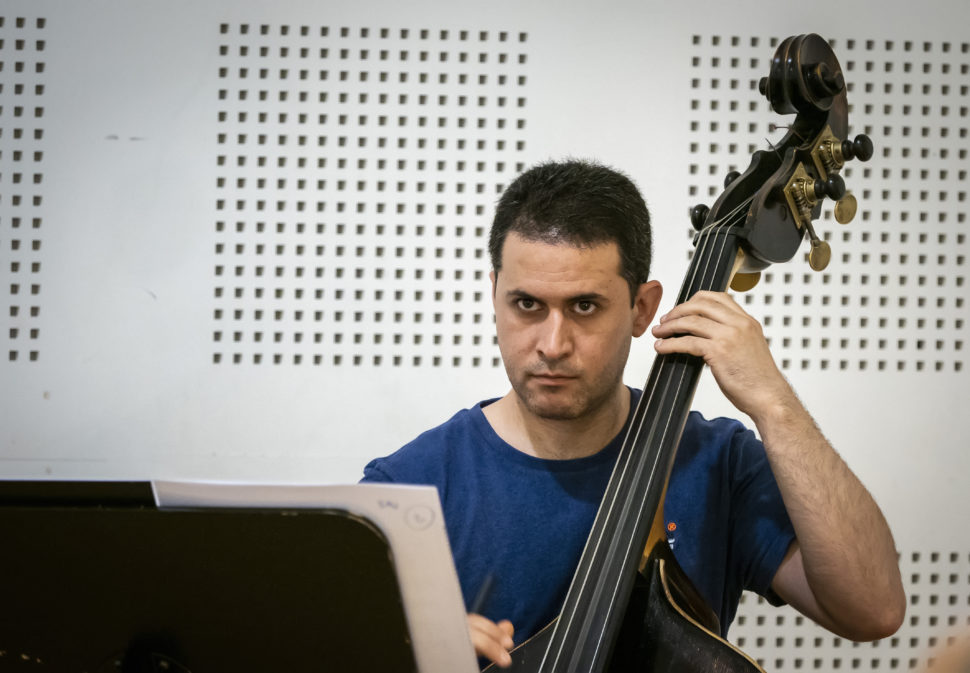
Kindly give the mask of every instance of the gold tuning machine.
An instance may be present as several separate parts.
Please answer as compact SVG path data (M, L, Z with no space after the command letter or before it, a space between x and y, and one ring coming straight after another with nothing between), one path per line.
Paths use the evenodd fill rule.
M790 209L799 228L809 226L812 220L812 211L821 199L827 196L837 202L845 196L845 183L837 173L830 173L825 180L817 180L812 178L806 170L804 165L800 163L795 170L784 189L784 193Z
M803 165L799 164L784 190L786 200L799 228L803 227L808 234L811 242L811 249L809 253L809 266L817 272L826 268L831 258L831 247L816 234L812 222L812 210L821 198L825 196L838 200L844 199L846 195L844 183L839 175L833 172L829 174L826 180L815 180L808 174Z
M849 159L857 159L864 162L869 160L873 155L874 149L871 139L864 134L856 135L854 139L841 141L833 134L830 128L826 127L814 144L815 148L811 154L815 166L819 175L826 181L830 180L832 175L838 173ZM851 193L845 193L837 197L832 196L836 201L834 216L837 222L841 224L847 224L855 217L858 206L856 199Z
M840 171L847 160L856 159L864 162L869 160L873 156L874 148L871 139L864 134L859 134L852 140L840 141L827 126L814 143L815 148L812 152L812 157L820 175L824 178L830 173Z

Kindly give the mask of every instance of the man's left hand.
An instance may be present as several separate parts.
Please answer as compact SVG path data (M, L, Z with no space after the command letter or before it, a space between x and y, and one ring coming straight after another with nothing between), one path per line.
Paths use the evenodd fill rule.
M703 358L726 397L741 411L755 418L794 394L775 363L759 322L746 313L731 296L722 292L701 291L660 318L660 322L651 331L658 340L654 346L658 353L685 353Z

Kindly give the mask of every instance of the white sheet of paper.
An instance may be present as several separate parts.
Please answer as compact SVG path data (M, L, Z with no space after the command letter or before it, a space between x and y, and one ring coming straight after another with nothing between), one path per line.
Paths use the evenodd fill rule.
M437 491L434 487L370 484L334 486L273 485L156 481L153 485L156 503L160 508L177 507L339 508L368 519L380 528L390 544L393 553L418 670L422 673L473 673L479 670L467 629L465 611L445 529Z

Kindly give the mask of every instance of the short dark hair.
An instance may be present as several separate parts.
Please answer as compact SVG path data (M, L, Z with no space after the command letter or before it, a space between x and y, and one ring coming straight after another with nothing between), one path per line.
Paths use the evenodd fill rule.
M621 258L621 274L630 286L631 298L635 298L639 284L648 281L652 242L649 212L642 196L630 178L615 169L588 161L568 160L539 164L520 175L508 186L499 200L489 237L489 252L493 270L498 274L502 265L502 248L509 232L515 232L529 240L584 246L613 242L617 244Z

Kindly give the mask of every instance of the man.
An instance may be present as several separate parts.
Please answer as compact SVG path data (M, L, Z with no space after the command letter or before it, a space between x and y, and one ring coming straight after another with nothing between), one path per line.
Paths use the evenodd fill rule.
M500 199L490 237L491 277L498 343L512 388L503 398L483 402L422 435L393 455L369 463L364 480L432 484L438 488L466 604L471 638L478 654L504 667L510 663L508 651L557 615L590 528L638 394L623 385L622 376L632 339L646 333L662 297L659 282L648 281L651 239L648 210L636 188L625 176L603 166L574 161L539 165L517 178ZM775 365L759 325L726 294L705 292L668 312L652 330L657 353L687 353L704 358L725 396L753 419L764 445L735 421L689 416L669 485L664 509L675 557L718 614L725 634L743 589L754 590L776 603L786 602L835 633L854 640L878 639L897 630L906 604L891 534L875 502L818 430ZM492 589L477 600L483 585Z

